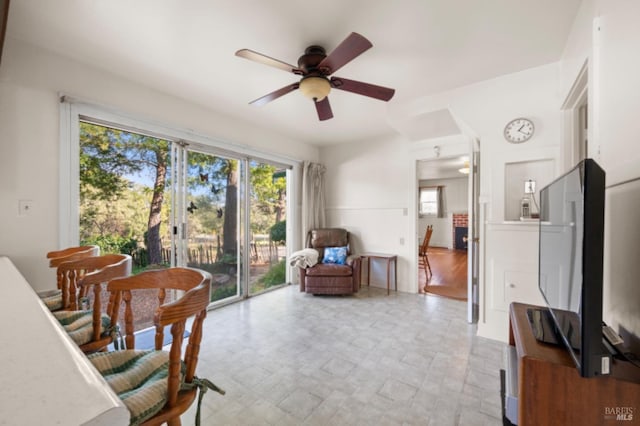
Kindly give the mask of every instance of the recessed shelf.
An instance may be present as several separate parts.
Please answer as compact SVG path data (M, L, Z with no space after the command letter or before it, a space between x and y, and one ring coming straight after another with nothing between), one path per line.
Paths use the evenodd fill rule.
M525 182L530 180L535 181L535 192L532 194L526 194L529 198L534 197L535 201L530 203L531 213L539 213L538 209L539 203L539 190L552 181L554 175L555 165L553 159L539 159L537 160L505 163L505 208L504 215L505 221L528 223L529 219L520 221L522 200L525 195ZM536 224L539 219L532 219Z

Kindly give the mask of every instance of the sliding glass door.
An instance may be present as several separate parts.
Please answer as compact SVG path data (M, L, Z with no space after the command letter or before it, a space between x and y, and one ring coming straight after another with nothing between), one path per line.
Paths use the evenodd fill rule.
M65 109L70 113L69 140L73 142L63 149L70 160L60 170L69 170L68 179L70 191L60 217L71 217L70 224L60 232L69 236L67 245L97 244L106 252L131 254L134 259L134 274L152 268L185 266L203 269L212 274L211 302L216 304L253 295L284 285L290 268L286 268L287 238L288 189L291 185L292 165L254 156L247 152L229 150L184 138L187 134L174 135L165 128L146 129L139 123L82 106Z
M181 224L177 233L179 250L178 263L206 270L212 274L212 302L252 295L286 284L286 205L287 167L270 162L218 152L208 147L187 144L177 150L176 158L182 158L182 170L177 169L175 197L178 202L174 211L179 212L176 222Z
M211 302L240 297L243 293L241 275L242 264L240 207L242 202L240 180L246 162L237 158L212 152L205 147L195 148L190 145L178 150L176 157L180 159L182 166L175 180L181 183L175 187L177 222L176 234L178 251L178 264L205 270L212 274Z

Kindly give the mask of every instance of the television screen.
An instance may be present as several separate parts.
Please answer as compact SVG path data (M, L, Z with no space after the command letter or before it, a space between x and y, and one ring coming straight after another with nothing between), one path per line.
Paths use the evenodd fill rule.
M555 340L565 345L582 376L588 377L608 373L608 361L602 341L602 263L604 236L604 214L605 172L590 158L579 163L576 167L541 190L540 195L539 287L549 309L545 313L551 326L536 333L538 337L546 333L547 341Z

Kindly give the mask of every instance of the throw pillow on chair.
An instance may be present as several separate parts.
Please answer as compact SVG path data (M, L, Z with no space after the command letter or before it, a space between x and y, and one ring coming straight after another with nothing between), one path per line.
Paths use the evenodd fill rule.
M324 257L321 263L330 264L335 264L344 265L347 257L347 246L341 247L326 247L324 250Z

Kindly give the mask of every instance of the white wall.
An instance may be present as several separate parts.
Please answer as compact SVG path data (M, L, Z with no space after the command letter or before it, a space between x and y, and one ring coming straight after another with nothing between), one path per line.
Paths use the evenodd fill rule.
M406 162L407 156L406 145L398 135L387 139L329 147L320 149L320 162L326 166L326 200L328 225L347 228L351 233L355 253L366 251L398 254L398 287L400 291L410 291L408 284L409 259L415 257L408 243L408 202L405 189L410 175ZM386 269L377 264L372 264L371 285L386 288Z
M583 65L588 59L591 54L592 43L593 21L596 0L583 0L573 23L572 28L567 40L560 63L560 81L559 90L560 96L564 99L569 92L577 77Z
M230 145L244 146L298 160L318 161L318 150L314 147L227 117L182 99L174 98L118 77L13 39L7 38L0 73L0 183L0 221L3 225L0 241L0 254L9 256L36 290L53 286L53 272L49 270L45 258L46 252L59 248L58 222L59 206L59 92L106 106L133 117L202 135ZM18 216L18 200L31 200L34 207L28 216Z
M596 29L591 52L594 70L589 79L590 96L588 101L593 104L593 145L601 151L597 160L607 173L607 205L605 215L604 300L604 320L615 328L634 335L636 352L640 350L640 314L638 308L640 301L640 286L638 282L638 242L640 238L640 227L638 223L638 209L640 205L640 152L639 148L640 122L638 115L640 108L640 57L637 53L640 42L640 28L637 21L640 16L640 2L625 0L595 1L593 11Z
M419 180L419 186L443 186L444 196L444 218L439 218L432 216L423 216L419 218L418 225L418 233L421 243L428 225L433 225L433 233L429 245L437 247L453 248L452 225L452 215L455 213L468 213L468 179L466 176L458 178L437 179Z
M495 223L504 222L504 168L508 162L560 158L560 115L557 91L559 69L557 64L550 64L413 101L404 105L390 106L390 119L394 122L401 122L416 112L432 111L448 108L456 120L472 131L472 136L479 138L481 149L481 196L484 210L481 219ZM365 141L345 146L323 147L320 151L321 162L327 166L327 192L330 224L356 228L364 249L396 253L400 256L399 269L399 287L401 291L417 292L417 241L423 236L419 234L417 214L412 217L405 216L403 209L408 207L411 215L416 207L416 196L411 185L417 188L416 161L420 159L430 160L435 158L433 146L441 146L440 156L459 155L458 146L455 153L448 153L450 140L445 139L410 142L405 137L397 136L375 141ZM532 118L536 126L536 134L528 143L517 145L507 144L502 135L505 124L519 115ZM485 305L479 329L487 330L482 335L506 339L508 322L506 309L491 318L487 318ZM519 249L507 241L503 247L499 240L492 250L485 253L488 259L497 259ZM483 276L480 283L490 288L494 285L495 276ZM451 143L459 143L452 138Z
M625 0L583 0L575 21L561 60L561 94L565 97L582 64L588 63L588 95L590 120L588 148L590 155L605 169L607 186L605 222L604 289L604 320L620 332L635 347L636 353L640 348L640 315L637 310L640 299L640 288L637 277L638 245L640 238L640 228L637 223L637 212L640 207L640 153L638 146L640 99L640 55L636 54L640 41L640 28L637 21L640 14L640 2Z

